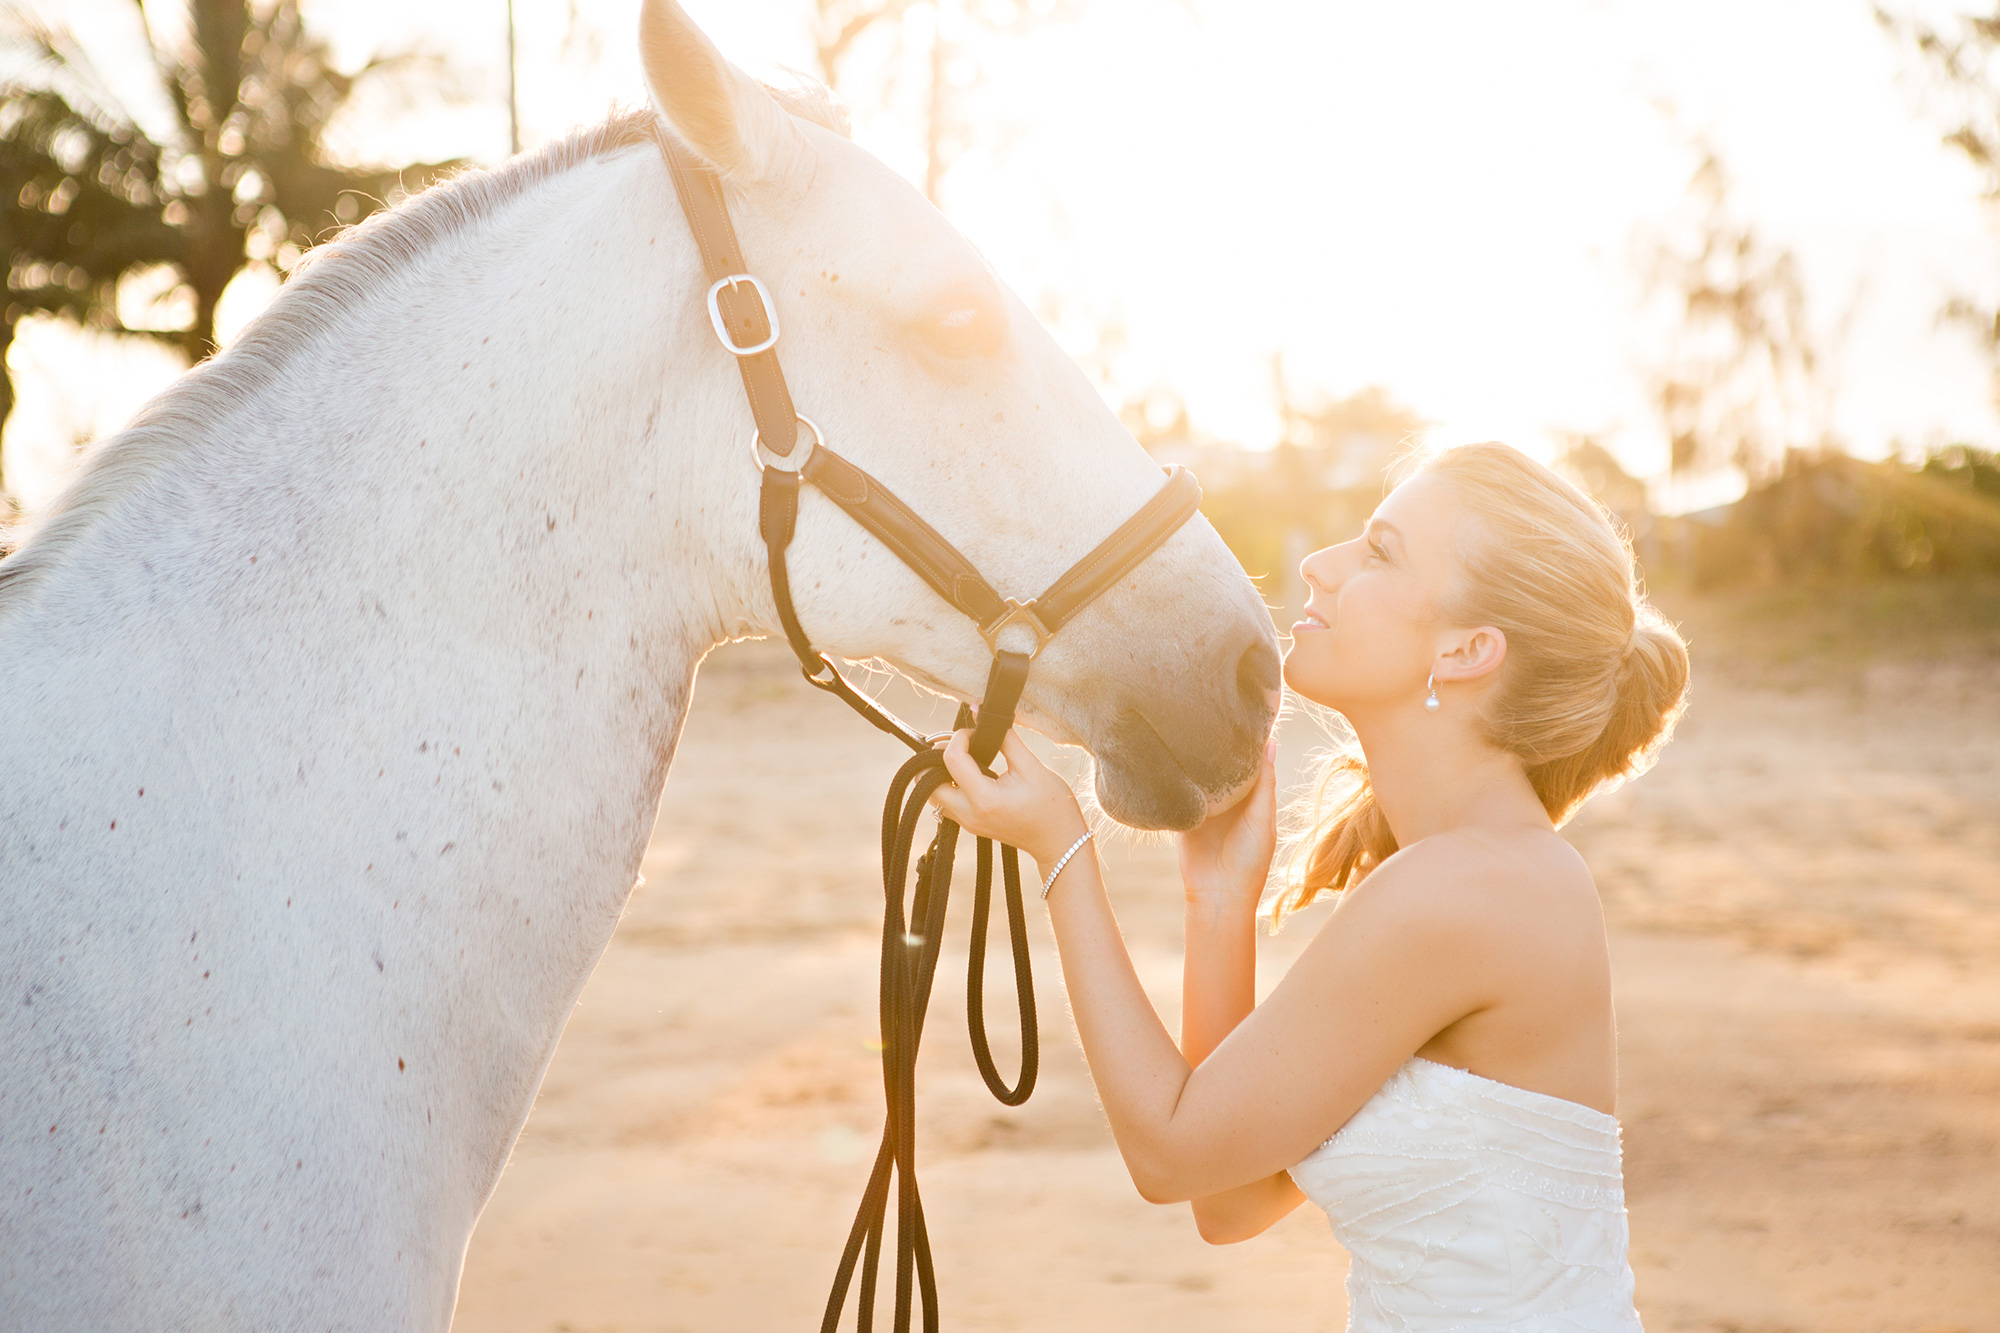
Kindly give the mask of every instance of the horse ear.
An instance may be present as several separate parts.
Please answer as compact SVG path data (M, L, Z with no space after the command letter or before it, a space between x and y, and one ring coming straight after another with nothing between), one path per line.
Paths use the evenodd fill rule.
M642 64L652 97L672 128L705 160L726 174L762 179L775 175L796 145L799 134L788 115L760 85L730 64L674 0L643 0L639 29Z

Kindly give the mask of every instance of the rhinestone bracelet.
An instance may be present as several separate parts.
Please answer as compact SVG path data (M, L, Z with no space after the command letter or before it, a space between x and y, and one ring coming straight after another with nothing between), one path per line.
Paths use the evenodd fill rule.
M1071 859L1094 835L1094 830L1086 830L1056 861L1044 881L1042 888L1042 898L1046 901L1056 879Z

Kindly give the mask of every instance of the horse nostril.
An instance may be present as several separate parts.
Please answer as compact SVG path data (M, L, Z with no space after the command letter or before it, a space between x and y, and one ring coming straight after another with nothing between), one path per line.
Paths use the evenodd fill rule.
M1236 683L1239 696L1245 706L1253 710L1268 709L1281 688L1281 664L1273 645L1260 637L1249 645L1239 659L1236 671Z

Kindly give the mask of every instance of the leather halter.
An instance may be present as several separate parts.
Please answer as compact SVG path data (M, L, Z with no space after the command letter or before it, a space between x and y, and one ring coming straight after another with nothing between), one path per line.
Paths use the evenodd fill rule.
M709 307L718 335L735 356L756 426L755 449L762 472L759 525L768 551L772 591L783 630L809 682L840 696L876 724L919 749L930 744L848 686L830 660L814 648L797 619L789 588L786 553L795 528L800 480L809 482L877 538L946 601L977 624L994 657L970 749L982 766L990 762L1011 724L1033 656L1081 609L1148 557L1195 513L1202 493L1191 472L1169 467L1165 485L1135 513L1038 596L1023 603L1000 595L965 556L876 478L828 448L815 425L798 416L776 355L777 320L765 287L748 273L716 173L655 122L655 134L710 279ZM1022 650L1023 635L1009 633L1019 625L1031 644ZM801 439L799 424L809 427L809 438Z
M977 715L961 704L956 727L975 726L969 751L985 768L1010 730L1032 660L1074 615L1154 552L1196 512L1201 490L1190 472L1167 468L1165 485L1132 516L1036 597L1023 602L999 594L966 557L877 479L828 448L817 426L797 413L777 359L778 319L766 287L746 269L717 174L655 121L654 133L709 277L707 309L718 337L736 359L757 431L752 444L761 472L759 515L774 602L785 635L807 679L915 751L891 784L882 827L885 903L881 949L880 1004L886 1110L883 1138L838 1267L822 1322L822 1333L837 1329L851 1281L859 1271L857 1326L871 1329L892 1173L896 1180L898 1226L893 1327L905 1333L917 1296L926 1333L937 1333L939 1316L935 1271L915 1175L914 1065L940 949L958 825L941 818L931 847L916 863L916 892L906 921L903 902L917 827L933 791L948 780L934 738L923 736L855 689L810 640L798 620L789 587L787 552L796 528L800 484L807 481L878 539L942 598L976 623L994 656ZM1002 846L1001 857L1022 1041L1020 1074L1010 1088L994 1065L985 1030L983 983L994 845L979 838L968 971L968 1025L977 1066L991 1093L1005 1105L1020 1105L1032 1092L1038 1067L1038 1042L1017 849Z

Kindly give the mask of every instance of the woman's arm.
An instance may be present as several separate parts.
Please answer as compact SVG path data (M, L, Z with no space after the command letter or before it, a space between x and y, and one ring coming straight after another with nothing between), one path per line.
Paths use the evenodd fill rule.
M1255 895L1246 909L1217 911L1191 893L1185 910L1182 1049L1187 1062L1197 1067L1255 1007ZM1233 1244L1259 1235L1299 1205L1305 1197L1287 1173L1282 1171L1249 1184L1190 1200L1199 1235L1212 1244Z
M1089 1066L1122 1154L1141 1194L1155 1203L1185 1200L1263 1185L1330 1137L1429 1037L1486 1002L1485 945L1455 883L1479 892L1475 874L1449 851L1381 866L1344 904L1265 1003L1238 1022L1197 1069L1175 1045L1144 993L1116 925L1094 854L1074 857L1050 893L1049 905L1071 1003ZM1012 842L1047 867L1085 827L1071 791L1011 735L1003 752L1008 769L998 779L983 777L967 752L964 732L945 751L956 784L934 797L943 812L970 830Z
M1179 860L1185 894L1182 1050L1190 1064L1198 1066L1255 1007L1255 916L1275 848L1275 744L1268 744L1256 783L1243 801L1180 837Z
M1256 913L1274 850L1276 808L1273 741L1268 747L1257 783L1243 802L1181 837L1180 862L1185 891L1181 1051L1190 1065L1198 1067L1256 1006ZM1288 1173L1279 1173L1218 1194L1196 1197L1190 1202L1199 1234L1212 1244L1236 1243L1259 1235L1305 1199Z

